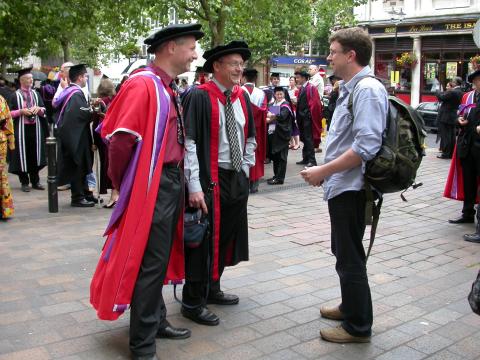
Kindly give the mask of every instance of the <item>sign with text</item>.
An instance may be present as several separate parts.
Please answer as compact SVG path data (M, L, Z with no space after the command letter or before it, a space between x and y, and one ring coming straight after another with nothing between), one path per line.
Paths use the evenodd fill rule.
M475 25L475 21L466 21L462 22L437 23L427 24L405 25L397 25L397 33L420 33L436 31L443 31L448 32L464 30L469 30L473 31ZM395 34L395 27L393 24L392 26L382 27L373 27L369 28L369 34Z
M278 65L296 65L300 66L305 65L305 66L312 65L327 65L326 57L300 57L282 56L277 57L272 57L271 60L272 66L275 67Z

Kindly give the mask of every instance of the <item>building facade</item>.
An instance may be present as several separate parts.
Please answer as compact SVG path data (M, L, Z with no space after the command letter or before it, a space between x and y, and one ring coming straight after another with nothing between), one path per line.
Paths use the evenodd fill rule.
M356 8L355 13L360 26L365 27L374 40L374 55L371 62L376 75L396 87L396 95L414 106L423 101L436 101L435 92L445 89L447 82L457 76L465 80L467 76L472 70L470 58L480 53L480 49L475 44L473 38L473 29L480 16L480 0L419 0L375 1L369 0L366 4ZM413 64L400 64L395 60L405 53L413 60Z

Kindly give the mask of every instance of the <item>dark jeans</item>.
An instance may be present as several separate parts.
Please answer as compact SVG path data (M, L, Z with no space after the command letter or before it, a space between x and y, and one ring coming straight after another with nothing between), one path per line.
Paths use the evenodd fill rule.
M462 167L463 175L464 197L463 207L462 212L463 216L468 217L473 217L475 213L474 207L477 194L477 178L480 174L480 149L475 146L471 146L470 150L465 158L460 159Z
M132 298L130 324L130 350L138 356L154 354L156 350L155 339L157 331L166 320L166 309L162 294L162 290L177 224L183 204L184 187L183 182L183 172L177 167L168 167L164 165L154 211L150 233Z
M220 202L220 214L219 263L219 275L222 276L226 264L236 263L236 259L231 259L233 253L237 252L245 255L248 254L248 235L247 212L247 204L249 192L249 181L245 174L241 171L237 173L233 171L219 168ZM186 249L185 253L186 281L183 289L182 300L185 304L193 306L198 305L205 304L207 289L207 284L210 282L209 294L213 294L220 291L220 280L215 282L209 281L212 275L207 273L209 259L208 254L212 252L211 238L209 241L204 241L201 247L196 249ZM233 248L235 244L235 251Z
M336 269L340 282L342 301L340 308L345 318L342 324L343 328L350 334L356 336L370 336L373 319L372 303L366 268L366 256L362 241L365 230L365 211L366 199L364 191L347 191L329 200L328 205L331 222L331 243L332 251L337 260Z

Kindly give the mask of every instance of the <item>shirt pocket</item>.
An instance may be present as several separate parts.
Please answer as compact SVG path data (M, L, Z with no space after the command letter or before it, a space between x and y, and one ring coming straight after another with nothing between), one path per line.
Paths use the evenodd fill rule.
M342 106L342 107L336 109L335 112L338 109L339 113L335 114L334 118L330 126L329 132L330 131L331 131L336 134L340 134L344 132L352 125L353 119L352 115L351 115L346 106Z

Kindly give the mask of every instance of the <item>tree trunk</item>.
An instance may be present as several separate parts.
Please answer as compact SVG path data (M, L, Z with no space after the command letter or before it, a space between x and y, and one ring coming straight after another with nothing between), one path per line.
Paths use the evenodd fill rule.
M63 52L64 62L66 62L70 61L70 53L69 42L66 40L62 40L61 44Z
M6 77L7 73L7 61L8 61L7 57L3 56L1 60L1 73L4 78Z

